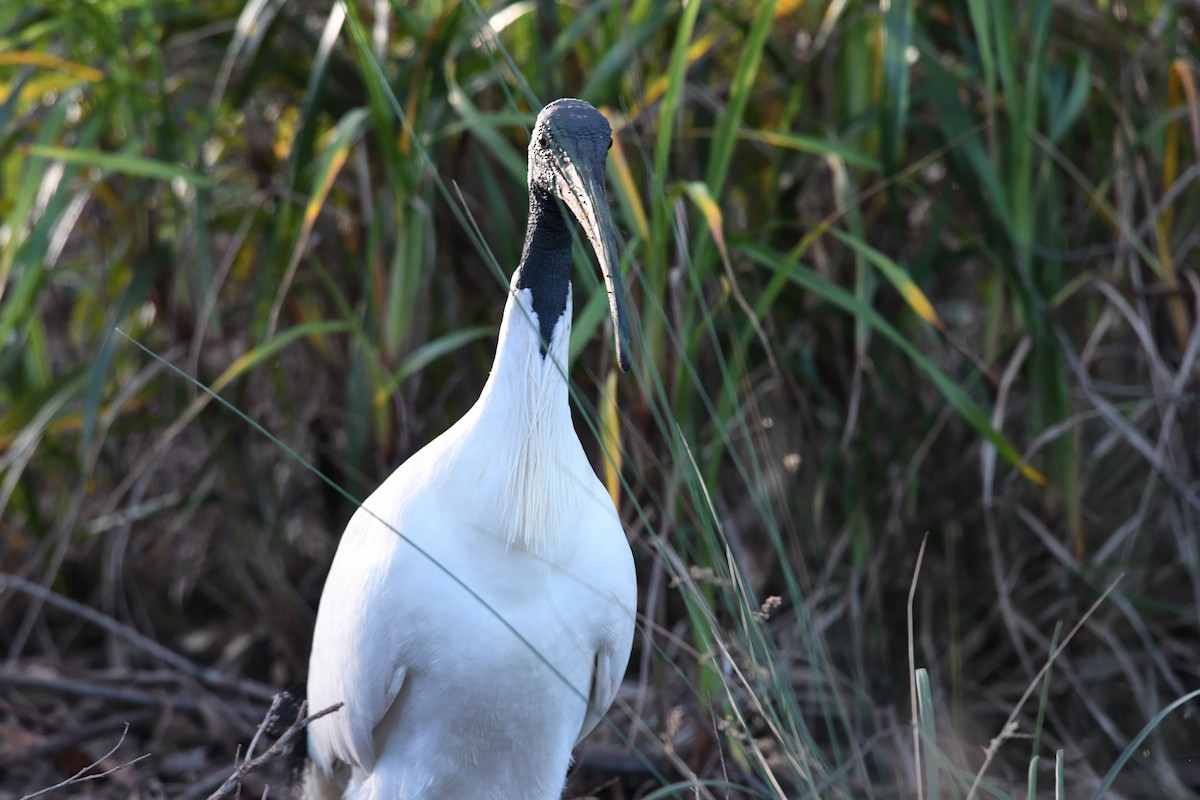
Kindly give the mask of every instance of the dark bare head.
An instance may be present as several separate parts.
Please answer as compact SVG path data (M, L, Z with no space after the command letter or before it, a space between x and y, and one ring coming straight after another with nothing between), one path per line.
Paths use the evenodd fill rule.
M529 186L531 194L531 210L544 203L561 202L583 229L595 252L608 291L615 336L618 362L624 371L629 367L629 340L615 236L605 188L605 169L607 153L612 143L611 129L605 117L590 104L578 99L561 99L548 104L539 114L529 145ZM522 271L535 268L539 254L527 245ZM541 221L531 212L530 242L536 241L533 228ZM536 286L539 279L532 269L527 283ZM542 321L552 326L555 320Z

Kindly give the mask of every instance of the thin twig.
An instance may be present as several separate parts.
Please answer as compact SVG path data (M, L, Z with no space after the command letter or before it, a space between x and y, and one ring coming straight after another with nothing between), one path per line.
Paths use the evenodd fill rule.
M307 700L301 706L297 719L262 755L240 763L216 791L209 795L208 800L216 800L230 795L238 788L245 776L261 767L283 754L292 740L312 722L341 708L343 703L338 703L305 718ZM254 740L274 721L273 715L268 712L255 735ZM273 702L272 711L276 707Z
M107 615L68 598L64 597L41 585L12 574L0 572L0 586L20 592L75 615L99 627L187 675L207 685L237 690L253 698L265 701L274 697L275 691L270 687L251 680L230 678L217 669L200 666L172 651L130 627Z
M263 734L278 718L278 710L285 696L284 693L279 693L274 696L270 707L263 719L262 723L258 727L249 745L246 750L245 759L252 759L260 739ZM303 714L303 706L300 713Z
M104 772L92 775L86 774L112 756L123 743L130 727L127 722L123 731L117 743L104 755L91 764L77 772L71 777L59 783L24 796L21 800L28 800L73 785L106 777L116 772L124 769L150 756L149 752L139 756L130 761L112 768Z

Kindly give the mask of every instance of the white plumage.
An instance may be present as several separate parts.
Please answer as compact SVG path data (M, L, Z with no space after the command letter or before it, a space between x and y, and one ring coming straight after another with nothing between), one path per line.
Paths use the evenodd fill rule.
M343 536L324 588L314 634L308 686L310 709L345 702L343 709L316 721L309 727L309 795L409 800L502 798L544 800L560 797L572 749L612 703L628 663L634 628L636 585L632 555L613 505L585 456L571 419L565 373L571 320L569 283L561 315L550 329L537 318L558 283L529 279L541 252L532 228L505 307L493 369L478 401L457 423L398 468L354 514ZM600 114L579 101L560 101L542 111L531 148L531 206L542 201L533 167L535 146L562 147L584 170L591 150L570 138L577 114ZM611 236L602 186L583 181L600 220L583 221L604 269L614 269L611 244L592 237L592 229ZM577 172L569 162L556 170L554 188ZM591 209L561 198L577 218ZM561 252L545 257L561 270ZM543 330L550 330L549 345L543 353ZM590 136L596 119L584 116Z

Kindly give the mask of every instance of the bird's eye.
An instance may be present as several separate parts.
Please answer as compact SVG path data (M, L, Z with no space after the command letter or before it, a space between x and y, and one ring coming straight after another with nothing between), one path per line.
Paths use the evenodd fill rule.
M611 136L609 138L607 150L611 150L613 144L613 140Z
M541 133L538 137L537 142L539 148L545 149L549 148L550 143L548 137L545 133Z

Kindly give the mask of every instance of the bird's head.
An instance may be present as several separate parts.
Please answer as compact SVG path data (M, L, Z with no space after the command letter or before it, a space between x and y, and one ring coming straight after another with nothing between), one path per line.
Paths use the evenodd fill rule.
M589 103L576 99L561 99L548 104L539 115L529 144L529 183L531 191L540 191L562 202L582 227L595 252L608 292L619 364L622 370L629 369L629 338L615 234L605 188L605 168L607 152L612 142L611 130L606 118Z

